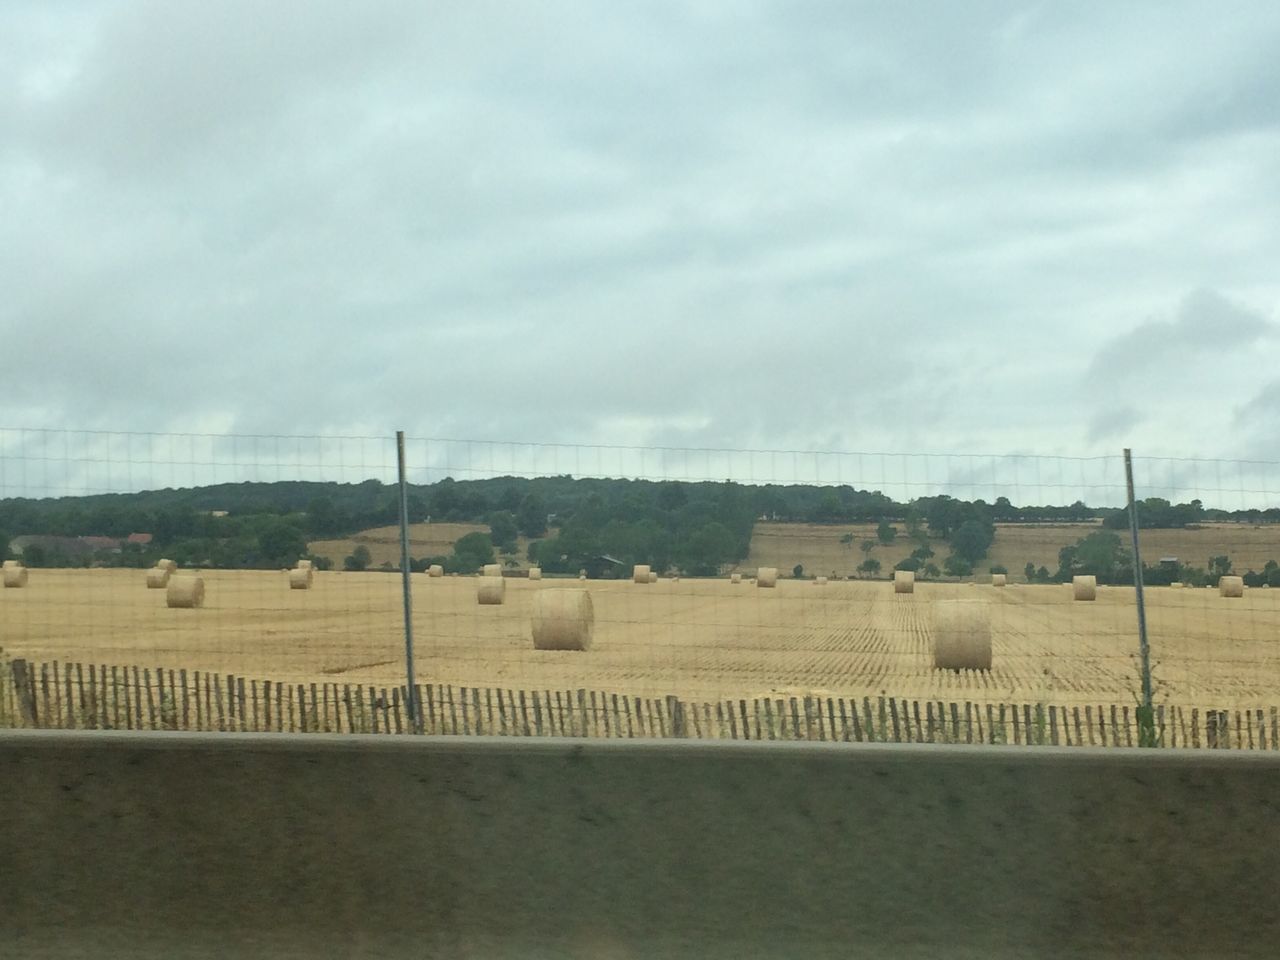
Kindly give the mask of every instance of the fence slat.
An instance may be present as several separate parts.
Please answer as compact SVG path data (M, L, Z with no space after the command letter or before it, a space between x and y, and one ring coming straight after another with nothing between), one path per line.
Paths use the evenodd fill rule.
M896 698L889 698L889 706L892 724L893 742L898 743L902 742L902 737L899 722L898 712L896 702Z

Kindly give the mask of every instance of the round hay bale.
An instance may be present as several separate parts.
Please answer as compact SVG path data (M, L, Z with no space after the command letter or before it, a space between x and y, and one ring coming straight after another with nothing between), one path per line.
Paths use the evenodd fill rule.
M648 583L658 583L658 576L656 572L650 571L648 579Z
M910 594L914 592L915 576L914 571L904 570L894 570L894 592L897 594Z
M295 569L306 570L313 570L313 561L306 559L299 559L296 564Z
M1171 582L1169 586L1174 589L1180 589L1184 588L1184 584L1181 582Z
M740 584L742 581L742 577L740 573L732 573L729 581L733 584Z
M148 589L166 589L171 575L168 569L160 567L156 567L147 571L146 580L146 585Z
M980 600L942 600L933 603L933 625L932 634L935 669L990 671L992 665L992 638L988 605Z
M1096 577L1092 575L1079 575L1073 577L1072 583L1073 599L1077 601L1092 601L1096 599L1097 591Z
M169 608L197 608L203 605L205 594L205 588L203 578L189 575L172 575L167 586L166 602Z
M992 585L995 587L1003 587L1007 585L1007 574L992 574Z
M3 567L3 584L5 588L22 588L28 585L28 572L26 568L15 561L6 561Z
M501 564L495 563L490 564L484 564L482 572L482 576L487 577L503 577L502 568Z
M769 567L762 567L757 569L756 583L757 587L764 588L772 588L776 587L778 576L777 568Z
M444 572L442 565L438 564L433 564L428 567L427 572L429 578L443 578Z
M649 583L650 565L638 564L634 566L633 575L633 581L638 584Z
M591 647L594 620L593 607L589 591L581 589L540 589L534 597L532 616L532 632L534 648L538 650L568 650L585 651Z
M172 574L178 570L178 566L176 562L171 559L163 558L156 562L156 567L166 569Z
M312 584L312 573L310 569L293 569L289 575L289 585L291 590L306 590L311 588Z
M815 585L824 586L828 584L828 577L824 576L819 576L814 580Z
M539 566L529 567L528 574L528 579L534 581L538 581L542 579L542 572Z
M1243 577L1239 576L1221 576L1219 582L1219 592L1221 597L1230 598L1239 598L1243 597L1244 589Z
M501 577L484 576L479 579L477 591L477 602L482 605L500 605L504 602L505 592L505 579Z

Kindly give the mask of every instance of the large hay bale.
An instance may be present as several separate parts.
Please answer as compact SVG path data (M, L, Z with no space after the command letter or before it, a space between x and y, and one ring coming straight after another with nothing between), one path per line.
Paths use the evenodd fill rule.
M992 639L988 605L980 600L940 600L932 605L933 618L932 635L935 669L990 671L992 664Z
M1219 592L1221 597L1232 598L1242 598L1244 591L1244 585L1242 576L1221 576L1219 582Z
M310 569L295 569L290 571L289 576L289 585L291 590L306 590L311 588L312 584L312 573Z
M158 568L166 569L171 574L178 570L178 566L176 562L171 559L163 558L157 561L156 566Z
M487 577L503 577L502 566L503 565L497 563L485 564L482 571L482 576Z
M733 584L740 584L742 581L742 575L739 573L732 573L729 581Z
M658 582L658 577L657 573L651 570L649 574L648 581L651 584Z
M591 647L594 620L593 607L589 591L581 589L539 589L534 598L532 616L532 632L534 648L540 650L570 650L585 651Z
M828 584L828 577L824 576L819 576L814 580L815 585L823 586Z
M146 585L148 589L166 589L172 573L167 569L158 566L147 571L146 580Z
M643 564L636 564L633 570L633 581L638 584L646 583L650 582L649 576L651 571L649 565Z
M771 588L776 587L778 576L777 568L769 567L762 567L757 569L756 583L757 587L764 588Z
M1090 575L1078 575L1073 577L1072 583L1073 599L1077 601L1092 601L1096 600L1097 588L1096 576Z
M427 572L429 578L442 578L444 574L443 566L439 564L433 564L428 567Z
M205 588L203 579L199 577L190 575L172 575L167 586L166 602L169 608L197 608L203 605L205 594Z
M504 602L505 592L505 578L501 577L484 576L479 579L477 590L477 602L482 605L500 605Z
M997 574L992 574L992 585L995 587L1004 587L1007 583L1007 574Z
M914 571L904 570L894 570L894 592L898 594L910 594L914 592L915 576Z
M22 588L28 585L28 569L15 561L6 561L3 566L3 584L5 588Z
M534 581L538 581L542 579L542 572L540 567L533 566L528 569L528 579Z

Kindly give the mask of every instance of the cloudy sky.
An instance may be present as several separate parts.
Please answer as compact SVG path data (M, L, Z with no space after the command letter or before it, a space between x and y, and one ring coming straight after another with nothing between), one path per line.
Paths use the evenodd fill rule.
M414 436L694 447L1095 456L1128 444L1149 455L1280 459L1280 4L1161 3L333 2L5 2L0 8L0 378L4 426L203 433L380 435L400 426Z

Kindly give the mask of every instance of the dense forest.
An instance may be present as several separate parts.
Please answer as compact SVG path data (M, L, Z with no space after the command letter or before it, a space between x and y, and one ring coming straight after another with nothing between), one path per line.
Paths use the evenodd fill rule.
M996 523L1101 521L1113 550L1098 552L1092 543L1063 558L1058 571L1029 570L1030 579L1052 579L1083 570L1111 579L1124 572L1124 556L1111 530L1127 527L1127 511L1076 503L1059 506L1016 506L1007 499L963 501L942 494L900 503L881 493L844 486L786 485L553 477L446 480L409 489L410 522L430 520L489 524L490 532L463 539L450 557L417 558L416 566L432 560L464 573L500 554L512 555L518 534L532 540L528 558L550 572L574 572L608 557L627 565L644 561L659 571L675 570L706 576L747 557L754 523L759 519L827 524L880 523L882 535L895 523L920 542L912 556L898 565L929 576L970 574L993 543ZM23 558L31 567L100 563L142 567L164 554L185 565L242 568L279 568L306 554L308 541L344 537L369 528L398 522L398 491L374 479L352 484L291 481L215 485L195 488L58 498L0 500L0 551L7 550L13 537L41 539L24 543ZM1227 512L1205 508L1198 500L1186 505L1150 498L1138 507L1143 528L1182 527L1213 520L1280 522L1280 509ZM78 538L125 538L138 533L150 534L149 543L82 544ZM353 554L347 566L358 570L368 561ZM949 551L935 563L935 546Z

